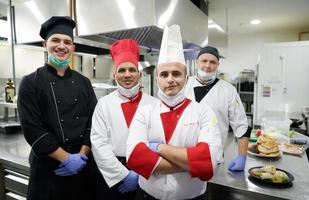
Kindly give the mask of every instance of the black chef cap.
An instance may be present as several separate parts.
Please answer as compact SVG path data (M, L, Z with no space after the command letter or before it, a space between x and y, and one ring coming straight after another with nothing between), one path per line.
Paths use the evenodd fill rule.
M40 36L45 40L47 40L51 35L59 33L60 34L64 34L70 36L72 39L73 41L73 29L75 28L76 24L70 17L66 16L53 16L41 25Z
M211 54L215 56L219 61L220 58L224 58L224 57L220 55L217 49L217 48L211 46L207 46L203 48L202 48L198 54L197 58L197 60L199 56L205 53Z

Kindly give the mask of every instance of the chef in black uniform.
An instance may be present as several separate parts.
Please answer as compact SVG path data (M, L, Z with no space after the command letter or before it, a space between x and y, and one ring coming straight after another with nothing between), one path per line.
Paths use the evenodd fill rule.
M30 174L27 198L29 200L59 200L100 199L99 181L102 177L98 170L90 151L90 141L91 119L97 100L89 79L83 76L69 67L70 59L75 47L73 41L73 30L76 24L71 18L67 17L54 16L41 25L40 35L44 40L43 44L47 50L49 55L47 64L28 75L24 76L20 84L18 102L18 109L23 133L27 141L31 147L31 152L29 157L30 167Z

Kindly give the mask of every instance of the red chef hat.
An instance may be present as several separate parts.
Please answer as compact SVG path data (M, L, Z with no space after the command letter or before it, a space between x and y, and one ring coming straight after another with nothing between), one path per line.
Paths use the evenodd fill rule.
M115 64L116 68L122 63L125 62L129 62L133 63L136 67L138 67L139 53L138 45L136 41L131 39L121 39L123 40L119 40L114 43L113 44L110 49L110 53Z

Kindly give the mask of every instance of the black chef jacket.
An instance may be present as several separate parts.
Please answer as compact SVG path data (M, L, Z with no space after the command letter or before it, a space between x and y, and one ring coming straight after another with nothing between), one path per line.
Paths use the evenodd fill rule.
M75 143L84 144L90 146L91 117L97 101L96 97L89 79L70 69L67 69L63 77L59 76L54 68L46 64L29 75L25 76L20 83L18 102L18 107L22 129L25 137L27 141L32 147L33 152L38 156L45 156L54 151L60 146L67 150L67 146L71 146Z
M57 75L57 71L52 67L46 64L34 72L24 77L20 84L18 100L18 109L23 133L27 141L32 147L31 153L29 157L30 167L30 175L28 189L27 199L32 200L53 200L72 199L76 200L81 199L102 199L103 197L97 198L96 194L101 186L97 183L102 182L102 177L98 170L91 153L88 156L87 165L82 171L75 175L62 177L54 174L54 170L59 167L60 162L47 156L60 147L71 153L78 153L83 145L88 145L90 148L90 141L91 119L97 100L90 81L79 73L68 68L62 77Z

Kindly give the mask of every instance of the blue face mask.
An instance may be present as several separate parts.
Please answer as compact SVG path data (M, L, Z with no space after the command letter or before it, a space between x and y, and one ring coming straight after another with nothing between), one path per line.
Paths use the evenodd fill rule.
M55 66L59 68L65 68L69 66L70 62L70 58L69 58L65 60L61 61L56 58L55 58L53 54L50 54L49 59L50 62Z

